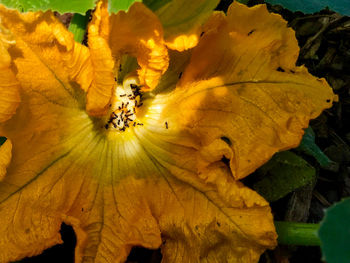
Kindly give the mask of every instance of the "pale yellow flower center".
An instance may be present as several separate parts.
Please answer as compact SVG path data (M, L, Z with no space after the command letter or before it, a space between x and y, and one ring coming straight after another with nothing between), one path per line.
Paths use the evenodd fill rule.
M104 127L106 130L123 132L128 128L132 126L134 127L137 125L144 125L136 118L137 109L142 106L142 93L141 93L138 79L135 77L129 77L124 80L122 85L117 84L114 90L114 95L111 102L109 112L105 121Z

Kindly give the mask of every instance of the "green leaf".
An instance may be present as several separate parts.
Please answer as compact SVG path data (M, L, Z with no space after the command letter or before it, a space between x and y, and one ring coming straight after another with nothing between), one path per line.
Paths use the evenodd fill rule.
M83 15L90 9L93 9L95 5L95 0L37 0L0 0L0 3L6 6L6 7L16 9L22 12L33 11L43 11L50 10L57 11L61 13L79 13Z
M318 234L321 240L321 248L324 260L328 263L350 263L350 198L347 198L336 204L332 206L326 210L324 219L322 220L320 228Z
M305 129L305 133L299 146L297 149L302 151L314 157L319 163L322 167L326 167L332 164L333 163L322 151L316 144L315 141L315 136L314 132L311 127L307 127L309 128Z
M315 169L299 156L289 151L284 151L274 155L270 161L256 171L257 173L263 176L262 179L254 184L253 188L266 199L271 202L278 200L294 190L303 186L315 180Z
M87 12L87 15L84 16L76 13L74 14L69 26L68 30L74 34L74 39L75 41L80 43L83 41L86 31L87 24L89 19L89 13L91 12Z
M135 2L142 2L142 0L109 0L108 3L108 11L111 13L116 13L119 11L128 11L129 7Z
M317 12L327 7L332 10L344 15L350 15L350 1L348 0L265 0L271 4L278 4L292 11L301 11L305 13L312 13Z

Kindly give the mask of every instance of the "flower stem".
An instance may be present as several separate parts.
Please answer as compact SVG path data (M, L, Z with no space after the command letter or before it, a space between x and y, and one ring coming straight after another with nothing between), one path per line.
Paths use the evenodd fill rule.
M313 246L320 246L320 240L318 236L318 230L320 226L319 224L300 223L296 222L289 222L275 221L275 225L278 236L278 243L281 244L290 245Z
M89 11L85 16L80 14L75 13L73 16L68 29L69 29L70 33L71 31L74 35L74 39L75 41L80 43L84 40L84 36L86 31L86 27L89 19Z

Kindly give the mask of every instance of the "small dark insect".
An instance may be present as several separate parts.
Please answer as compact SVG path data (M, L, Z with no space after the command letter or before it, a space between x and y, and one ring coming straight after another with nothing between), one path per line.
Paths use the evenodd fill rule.
M255 29L252 30L246 35L250 36L254 31L255 33Z
M280 72L285 72L285 71L282 67L278 67L276 70Z
M168 129L168 123L166 121L165 124L166 129Z
M182 76L183 72L180 72L179 77L178 75L179 80Z
M106 124L105 127L105 129L108 129L108 124Z
M205 32L203 32L205 31L201 32L200 37L202 37L203 36Z

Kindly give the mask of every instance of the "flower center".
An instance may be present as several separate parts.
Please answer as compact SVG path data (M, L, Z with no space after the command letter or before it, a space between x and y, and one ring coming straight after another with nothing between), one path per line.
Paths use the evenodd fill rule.
M116 131L124 131L131 126L142 125L142 123L137 121L136 115L137 109L143 105L142 100L142 94L140 90L141 86L139 86L137 78L128 78L124 80L122 85L119 84L115 87L114 94L112 101L110 105L110 109L108 114L108 118L104 126L105 130Z

